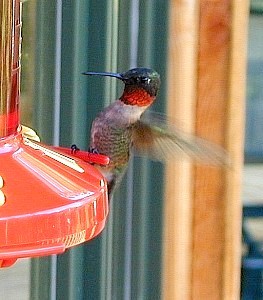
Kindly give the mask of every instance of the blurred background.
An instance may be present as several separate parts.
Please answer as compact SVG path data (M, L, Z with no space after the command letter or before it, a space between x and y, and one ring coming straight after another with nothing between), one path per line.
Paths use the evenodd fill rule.
M86 78L80 74L85 71L124 71L136 66L145 66L158 70L162 79L162 88L153 110L164 112L167 106L167 96L169 0L141 1L137 0L121 1L114 0L110 1L85 0L69 1L46 1L28 0L23 3L23 20L21 116L22 123L35 129L44 143L67 146L77 144L79 148L87 149L91 122L96 114L119 95L123 86L110 78ZM165 170L161 164L143 159L134 158L125 179L112 204L109 222L102 235L89 243L74 248L63 255L29 260L25 259L18 261L12 268L0 270L0 289L2 299L75 299L160 299L162 288L162 271L164 191L163 183ZM261 299L248 297L251 289L255 292L254 297L262 295L262 247L263 235L262 213L263 199L263 117L263 0L252 1L250 7L248 38L246 113L245 148L245 164L243 173L242 200L248 211L243 221L243 228L246 236L243 247L243 258L252 258L243 268L242 277L243 299ZM250 252L250 244L257 248L255 253ZM251 206L256 209L251 212Z

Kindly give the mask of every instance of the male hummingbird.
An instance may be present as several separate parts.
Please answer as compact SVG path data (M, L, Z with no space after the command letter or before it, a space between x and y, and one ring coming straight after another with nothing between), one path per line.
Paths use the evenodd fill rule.
M124 90L121 96L117 100L100 112L92 123L90 145L89 151L96 152L108 156L110 160L109 166L97 166L105 177L108 183L109 199L111 198L115 186L120 182L128 164L131 151L148 156L156 160L164 161L170 158L174 158L180 154L186 154L193 158L206 161L210 163L225 164L227 159L224 150L201 139L196 137L190 137L180 132L174 127L168 124L164 118L157 115L147 115L145 112L155 100L160 86L160 75L154 70L147 68L135 68L123 73L107 73L85 72L84 75L95 75L115 77L121 80L124 84Z

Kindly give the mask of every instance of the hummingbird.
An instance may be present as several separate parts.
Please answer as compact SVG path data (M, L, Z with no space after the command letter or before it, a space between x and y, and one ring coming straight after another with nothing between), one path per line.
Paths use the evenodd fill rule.
M167 121L165 117L159 114L147 113L148 109L156 99L161 83L160 76L155 70L148 68L134 68L126 72L122 73L98 72L84 72L83 75L98 76L107 76L116 78L120 80L124 83L124 89L121 96L97 115L92 124L89 151L91 152L105 155L109 157L110 161L109 165L105 166L96 166L106 178L108 185L109 200L111 199L113 192L120 182L127 168L130 156L132 151L137 154L149 157L155 160L164 161L184 155L188 155L192 158L215 164L226 164L227 156L224 150L198 137L187 135L181 132Z

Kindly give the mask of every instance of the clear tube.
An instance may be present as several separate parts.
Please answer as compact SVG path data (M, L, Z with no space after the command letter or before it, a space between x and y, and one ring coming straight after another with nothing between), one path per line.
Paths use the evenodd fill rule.
M19 123L19 109L20 87L20 72L21 40L21 31L20 0L0 0L0 138L16 134Z

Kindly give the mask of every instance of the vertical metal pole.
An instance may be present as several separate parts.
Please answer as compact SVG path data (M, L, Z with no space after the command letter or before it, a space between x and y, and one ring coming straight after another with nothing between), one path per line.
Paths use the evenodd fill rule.
M56 5L56 17L55 40L55 56L54 85L54 122L53 127L54 125L53 133L54 131L53 141L53 145L59 145L60 137L60 114L61 92L61 65L62 59L61 55L62 39L62 0L57 0Z
M101 295L102 299L111 299L112 295L112 283L114 279L112 276L113 260L113 238L114 229L113 231L114 221L114 207L113 205L106 229L102 237L102 246L101 251L102 255L101 270ZM118 29L119 7L119 0L107 1L107 21L106 42L106 46L105 53L107 53L106 58L106 71L117 72L118 43ZM108 105L112 102L117 98L116 91L117 81L106 77L104 88L105 97L104 98L104 104Z
M132 254L133 220L133 187L134 183L133 179L134 173L134 158L131 153L127 175L127 195L126 199L125 230L125 242L124 267L124 299L127 300L131 299L132 283ZM130 5L129 28L130 40L130 68L134 68L137 67L138 51L138 44L139 22L139 0L131 0Z
M59 129L58 125L59 115L59 95L60 91L59 82L59 67L60 69L59 60L59 37L55 34L59 32L59 23L61 19L55 19L61 13L59 5L60 0L51 2L37 1L36 6L36 49L35 72L34 77L35 97L33 117L33 124L41 137L41 141L58 144L58 139ZM52 300L56 299L57 287L57 256L50 256L52 257L35 258L31 260L31 290L30 299L43 299Z
M54 121L53 128L54 126L53 133L53 145L59 145L60 133L60 106L61 100L60 102L61 92L61 46L62 40L61 42L62 36L62 0L57 0L56 5L56 17L55 40L56 41L55 48L55 54L54 87ZM51 277L50 296L50 300L55 300L57 291L56 292L57 286L57 255L51 255Z

